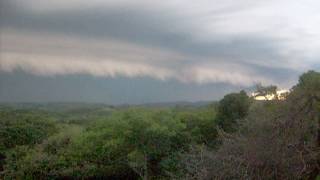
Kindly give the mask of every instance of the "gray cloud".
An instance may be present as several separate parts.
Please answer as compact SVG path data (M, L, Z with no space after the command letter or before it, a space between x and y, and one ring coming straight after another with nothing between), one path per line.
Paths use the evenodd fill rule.
M41 75L89 74L97 76L113 77L118 75L130 77L141 76L147 76L162 80L171 79L175 79L185 83L191 82L198 83L227 82L227 83L243 85L251 85L258 82L272 83L272 81L260 75L255 71L244 65L234 62L227 62L217 59L212 62L211 59L203 59L195 60L184 54L178 53L174 51L169 51L165 49L149 48L128 43L111 40L88 40L57 36L58 37L48 37L44 35L28 33L19 36L14 32L5 32L5 36L3 39L4 44L0 69L9 72L19 69L36 74Z
M226 83L249 86L257 82L274 83L287 87L293 84L298 74L310 68L319 67L320 27L320 15L316 8L319 3L311 0L304 3L286 0L262 2L243 0L238 2L230 1L202 1L195 3L191 1L178 1L152 2L141 0L134 3L127 1L104 1L100 0L88 1L49 1L31 0L27 2L19 0L3 0L1 6L0 28L1 32L1 52L0 69L9 72L19 69L39 75L87 74L106 77L123 76L128 77L147 76L162 80L174 79L186 83Z
M95 102L111 104L135 104L155 102L189 101L210 100L214 100L218 99L226 93L239 90L243 87L236 86L232 86L228 84L220 84L196 85L181 83L177 81L155 81L154 79L145 77L135 78L124 78L120 77L110 78L104 78L81 75L70 75L50 77L44 76L37 76L17 71L13 74L9 74L0 72L0 102Z

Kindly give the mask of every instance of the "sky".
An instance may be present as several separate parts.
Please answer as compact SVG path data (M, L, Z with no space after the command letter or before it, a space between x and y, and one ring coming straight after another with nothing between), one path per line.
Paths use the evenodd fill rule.
M283 89L288 89L297 82L299 75L308 70L320 70L320 2L316 0L271 0L267 1L253 0L201 0L197 1L185 0L165 0L161 1L135 0L0 0L0 102L99 102L111 104L135 104L157 102L218 100L228 93L245 89L252 89L257 82L266 85L273 84Z

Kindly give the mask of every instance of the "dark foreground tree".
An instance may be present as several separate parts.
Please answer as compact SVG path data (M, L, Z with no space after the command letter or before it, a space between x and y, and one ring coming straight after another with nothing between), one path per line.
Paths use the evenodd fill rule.
M220 136L223 142L219 149L213 152L199 150L190 152L184 156L184 162L196 162L196 167L190 166L190 163L183 163L189 168L186 168L186 176L196 179L313 179L319 178L320 165L319 160L319 152L320 154L319 142L320 82L320 73L311 71L301 76L298 84L292 90L290 94L285 101L254 102L251 107L247 117L239 123L240 125L235 133L229 134L221 131Z
M277 90L277 86L272 85L268 86L262 86L261 84L257 84L256 87L255 97L259 97L260 96L264 97L265 100L270 100L272 98L277 100L278 99Z
M250 100L248 96L245 91L241 91L238 93L232 93L225 96L224 97L219 103L217 113L217 117L216 117L218 125L224 130L227 132L232 132L236 130L237 125L237 121L245 117L248 113L248 112L250 105Z

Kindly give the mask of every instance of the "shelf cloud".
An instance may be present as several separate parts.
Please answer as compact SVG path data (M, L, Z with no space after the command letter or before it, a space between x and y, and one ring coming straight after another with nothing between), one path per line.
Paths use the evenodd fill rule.
M294 83L299 73L312 68L319 67L320 61L320 13L318 9L320 3L315 0L298 1L280 0L263 1L241 0L237 1L221 0L182 1L178 0L164 1L154 1L140 0L136 1L120 0L115 1L93 0L46 1L40 0L1 0L0 35L0 71L9 72L20 70L40 76L51 76L85 74L101 77L150 77L160 81L175 80L185 83L205 84L220 83L225 83L233 85L251 86L258 82L266 84L277 84L288 87Z

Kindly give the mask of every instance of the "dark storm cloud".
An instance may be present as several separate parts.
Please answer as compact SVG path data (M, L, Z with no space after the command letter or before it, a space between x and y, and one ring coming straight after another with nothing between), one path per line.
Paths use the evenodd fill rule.
M205 101L218 99L226 93L239 90L243 87L228 85L230 84L213 84L205 86L197 86L189 84L184 84L177 81L156 81L150 78L135 78L131 79L125 78L99 78L83 75L73 75L54 77L45 77L32 75L18 71L13 74L0 73L0 102L87 102L96 103L119 104L137 104L157 102L190 101L196 101L203 100Z
M208 42L199 42L189 33L176 30L179 26L191 29L187 24L179 22L179 17L161 14L136 7L101 7L71 10L59 12L45 12L41 14L24 10L13 13L12 6L6 5L7 12L2 17L2 26L17 29L25 29L30 31L59 33L74 36L81 36L101 39L102 38L111 38L141 44L148 46L159 46L165 49L173 49L191 56L199 56L221 58L230 60L235 59L240 60L260 58L264 58L264 60L270 60L282 57L277 50L278 49L276 39L262 37L258 37L253 35L243 35L235 37L217 37L217 41L214 39Z
M225 83L249 86L257 82L276 83L286 87L290 86L296 79L298 74L312 67L319 67L318 41L320 36L318 32L320 26L315 23L319 19L313 5L318 5L317 1L310 1L308 5L302 5L297 1L272 1L264 3L246 0L242 0L238 2L217 0L211 1L201 1L197 3L190 1L182 2L178 1L152 2L141 0L134 3L127 1L103 1L97 0L89 1L46 1L32 0L28 1L14 0L2 0L1 5L1 13L0 24L2 41L0 69L11 72L18 69L40 75L88 74L98 76L152 77L163 80L176 80L186 83L194 82L199 83Z

